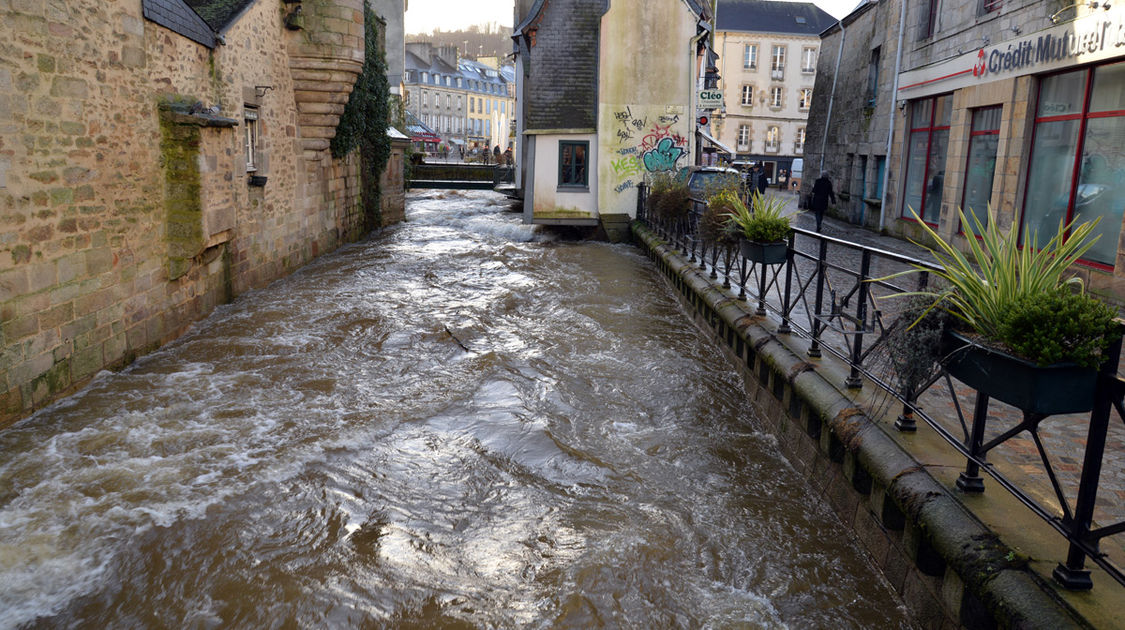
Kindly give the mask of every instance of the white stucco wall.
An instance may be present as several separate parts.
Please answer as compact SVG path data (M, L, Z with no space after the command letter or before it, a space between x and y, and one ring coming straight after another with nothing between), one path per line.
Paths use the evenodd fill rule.
M562 223L575 224L587 221L594 223L599 215L597 194L599 178L597 143L597 134L541 134L535 136L533 223ZM559 170L559 141L585 141L589 143L588 187L584 190L562 189L558 186Z

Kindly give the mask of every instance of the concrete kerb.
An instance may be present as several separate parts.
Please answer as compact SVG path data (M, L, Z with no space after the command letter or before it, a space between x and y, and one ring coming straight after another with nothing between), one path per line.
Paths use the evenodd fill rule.
M921 573L940 579L959 593L941 596L946 618L961 626L976 627L983 621L972 617L986 611L999 627L1030 628L1092 628L1026 566L1026 560L1008 547L923 468L922 464L870 419L844 391L823 377L816 365L794 351L784 338L767 327L768 319L754 314L752 304L732 298L695 265L686 261L643 224L633 222L634 242L648 250L695 311L715 331L728 326L747 349L745 369L752 378L761 381L756 366L767 365L772 380L783 379L790 396L797 397L808 415L803 434L818 440L817 457L837 463L893 545L902 545ZM851 515L841 515L843 522L852 523ZM802 418L788 418L790 423L801 424ZM885 522L901 517L905 523ZM814 421L821 430L810 430ZM884 558L875 558L880 567Z

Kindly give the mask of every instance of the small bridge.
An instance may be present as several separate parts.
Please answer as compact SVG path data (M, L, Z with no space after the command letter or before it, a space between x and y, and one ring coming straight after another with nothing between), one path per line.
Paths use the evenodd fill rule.
M427 164L423 163L411 165L409 187L416 189L430 188L492 190L503 188L511 185L514 180L514 166L448 163Z

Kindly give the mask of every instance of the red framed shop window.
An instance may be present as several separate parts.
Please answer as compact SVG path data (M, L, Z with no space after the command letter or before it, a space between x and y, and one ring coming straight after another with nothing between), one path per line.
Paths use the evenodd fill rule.
M1100 220L1095 232L1100 238L1087 253L1083 261L1095 267L1110 269L1115 266L1125 204L1125 81L1125 61L1049 75L1040 80L1036 114L1021 225L1021 243L1040 248L1055 235L1061 222Z
M969 221L969 225L961 225L962 232L974 231L975 225L972 220L973 214L985 228L988 223L988 209L993 187L1000 130L1002 107L998 105L973 110L968 152L965 169L964 186L962 191L961 208Z
M906 173L904 180L904 199L903 218L913 218L907 208L911 208L927 223L935 225L939 222L944 187L945 167L952 107L952 96L948 94L912 101L910 114L911 122L908 144L908 155Z

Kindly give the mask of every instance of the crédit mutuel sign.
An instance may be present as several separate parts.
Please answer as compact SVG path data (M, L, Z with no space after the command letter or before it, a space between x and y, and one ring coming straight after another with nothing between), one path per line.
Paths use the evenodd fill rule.
M908 99L943 93L988 81L1064 69L1070 66L1099 61L1125 55L1125 12L1116 3L1111 11L1098 11L1079 19L1015 39L974 48L973 52L905 72L900 75L898 99Z

